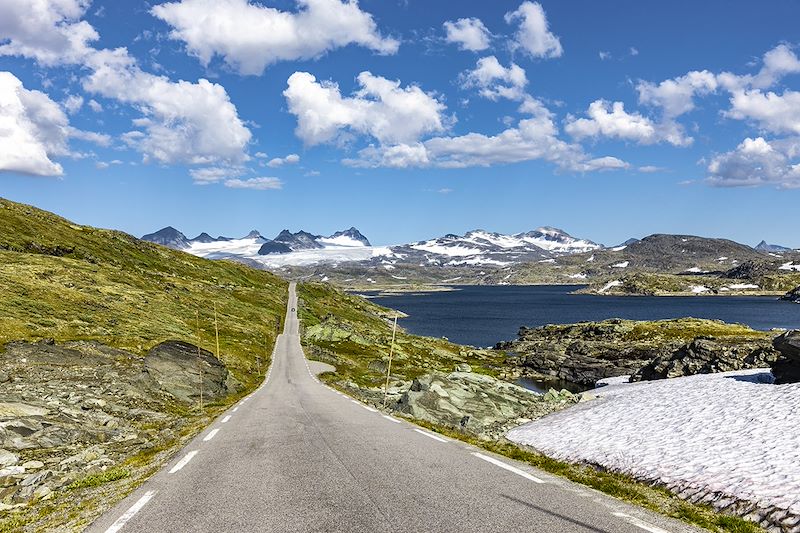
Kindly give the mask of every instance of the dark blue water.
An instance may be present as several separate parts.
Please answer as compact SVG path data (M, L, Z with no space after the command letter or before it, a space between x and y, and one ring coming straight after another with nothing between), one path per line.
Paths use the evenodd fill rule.
M538 326L550 323L570 323L617 318L648 320L688 317L718 319L727 322L745 324L755 329L766 330L773 328L800 328L800 305L779 300L775 297L621 297L570 294L576 286L459 286L455 291L393 295L374 299L375 303L402 311L410 316L400 321L403 327L413 334L436 337L446 337L456 343L483 347L492 346L498 341L515 339L520 326Z

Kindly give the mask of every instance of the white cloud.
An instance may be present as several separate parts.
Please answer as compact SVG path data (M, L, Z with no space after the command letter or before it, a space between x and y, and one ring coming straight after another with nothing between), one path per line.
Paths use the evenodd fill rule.
M225 187L243 189L266 190L281 189L283 184L280 179L273 177L255 177L257 178L243 179L229 179L224 182Z
M731 108L724 115L730 118L755 121L761 128L772 132L800 134L800 92L787 90L780 95L770 91L766 93L756 90L735 90L730 98Z
M537 2L524 1L516 11L506 13L505 20L509 25L518 21L519 27L511 44L512 49L521 49L534 57L547 58L559 57L564 53L559 38L550 32L546 15L541 5Z
M68 155L69 124L67 116L59 105L42 92L25 89L21 81L9 72L0 72L0 171L7 171L46 176L59 176L63 174L63 167L51 159L57 156Z
M604 51L599 51L598 53L600 60L604 61L612 58L612 56L610 52Z
M90 99L87 105L89 106L92 111L98 113L103 111L103 107L100 103L93 99Z
M295 154L290 154L283 158L274 158L270 160L266 165L273 168L289 164L294 164L299 163L300 159L299 155Z
M361 10L356 1L324 0L298 0L299 11L295 12L284 11L243 0L183 0L153 6L151 13L172 26L171 37L185 42L189 52L207 66L215 55L221 56L228 65L242 74L261 74L267 66L280 61L316 58L333 49L355 44L371 49L382 54L394 54L398 49L399 41L381 35L371 15Z
M259 151L254 154L256 158L264 159L268 157L267 153Z
M646 165L644 166L640 166L637 170L642 173L652 173L661 172L665 170L664 168L652 165Z
M80 130L76 128L70 127L68 129L69 137L82 140L96 144L100 146L106 147L110 145L112 139L109 135L105 134L88 131Z
M346 164L362 167L394 167L399 168L420 167L459 168L513 163L535 160L546 160L554 163L561 169L578 172L585 172L618 168L627 168L628 164L616 158L608 157L590 159L578 145L567 143L558 138L558 131L551 112L537 100L529 98L523 102L520 111L531 116L519 121L516 127L510 127L496 135L473 133L450 137L434 137L423 142L385 146L372 145L360 151L357 158L345 160Z
M695 109L694 96L699 95L704 95L714 92L718 86L716 75L706 70L702 71L692 71L680 77L663 81L657 85L651 82L643 81L638 83L637 88L640 103L660 108L663 112L665 118L672 119Z
M710 162L707 169L708 175L706 181L713 185L730 187L774 185L779 188L800 188L800 137L768 142L762 137L747 138L732 151L715 156Z
M84 101L83 97L76 95L68 95L62 103L63 108L70 114L73 114L79 111L82 106Z
M448 188L444 187L446 188L442 188L437 191L440 194L449 194L453 192L454 191L452 188Z
M513 63L507 68L503 67L493 55L478 60L474 70L467 71L460 76L465 87L473 87L478 89L481 96L493 100L500 98L506 98L512 100L522 100L525 96L525 88L527 81L524 69Z
M0 44L0 55L16 55L34 59L43 65L49 66L79 63L92 50L89 44L100 37L88 22L80 20L90 4L90 0L3 0L0 4Z
M190 174L195 184L204 185L215 183L227 179L235 178L241 175L243 171L242 168L232 167L203 167L201 168L194 168L190 170Z
M87 65L93 72L82 81L85 90L132 105L141 111L143 117L133 120L136 129L122 136L125 142L142 153L145 160L168 164L206 165L211 164L238 164L247 160L246 149L252 134L239 117L236 109L222 86L201 78L195 83L184 81L173 82L163 76L158 76L142 71L123 47L122 49L98 51L88 58Z
M800 61L790 47L782 43L765 53L762 59L762 67L756 75L736 75L729 72L724 72L718 75L718 81L722 86L731 91L743 90L747 88L764 89L771 87L778 82L786 75L800 72Z
M288 87L284 92L290 112L298 118L296 133L308 146L334 141L345 131L371 136L384 144L393 144L414 142L425 134L443 131L446 126L446 119L443 115L445 107L435 96L414 85L401 87L399 82L364 72L357 77L360 88L350 97L342 97L338 85L328 81L318 82L314 76L305 72L295 72L288 80Z
M136 129L123 135L122 140L143 154L145 160L169 164L238 164L247 159L246 149L252 135L238 115L225 90L221 85L202 79L195 83L184 81L174 82L165 77L143 72L125 48L96 50L88 45L99 37L96 32L87 22L79 20L89 6L89 0L10 0L0 3L0 43L5 38L8 42L0 47L0 54L11 54L34 58L42 65L78 64L89 72L82 80L84 90L131 105L143 114L133 122ZM107 137L72 129L71 136L99 143L107 142ZM89 106L95 111L102 110L102 106L96 102Z
M450 43L457 44L461 50L466 50L475 52L484 50L490 47L491 34L481 20L477 18L462 18L455 21L446 21L443 25L446 32L445 40Z
M673 122L655 123L650 119L638 113L626 113L623 102L616 102L610 103L603 100L597 100L589 105L587 112L588 118L577 118L568 114L565 131L576 139L596 138L601 136L633 141L642 144L652 144L664 141L677 146L685 146L692 143L691 137L686 137L680 127Z
M638 49L634 47L630 47L629 50L630 57L631 56L637 56L639 55L639 51Z

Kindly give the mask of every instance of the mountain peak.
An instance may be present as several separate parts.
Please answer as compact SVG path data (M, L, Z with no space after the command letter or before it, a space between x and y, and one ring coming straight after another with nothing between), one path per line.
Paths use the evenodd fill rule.
M330 244L336 244L349 245L359 243L359 245L367 246L371 246L369 241L358 229L352 226L348 229L343 231L338 231L326 238L320 239L324 242L328 242ZM351 243L347 241L355 241Z
M183 233L171 226L167 226L153 233L141 236L141 240L151 242L179 250L186 248L191 244Z
M754 247L755 250L763 252L772 253L779 253L791 251L791 248L785 247L780 245L770 244L763 240L759 244Z

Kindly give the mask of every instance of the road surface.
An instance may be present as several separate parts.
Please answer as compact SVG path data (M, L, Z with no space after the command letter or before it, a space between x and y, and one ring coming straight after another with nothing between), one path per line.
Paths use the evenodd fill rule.
M510 460L423 430L409 423L388 416L322 385L313 375L301 350L296 313L297 297L291 285L284 333L278 337L269 374L261 387L210 425L155 476L90 526L91 532L373 532L574 532L675 533L698 531L679 522L622 503L599 493Z

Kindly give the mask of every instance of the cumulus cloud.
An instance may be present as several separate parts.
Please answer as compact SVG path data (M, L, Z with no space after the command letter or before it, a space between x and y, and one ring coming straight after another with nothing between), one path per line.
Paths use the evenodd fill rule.
M461 75L462 82L467 87L473 87L478 89L480 95L491 100L496 100L500 98L506 98L512 100L522 100L525 96L525 87L527 83L526 72L514 62L507 68L502 66L495 56L489 56L478 60L475 69L466 72Z
M382 54L395 54L400 44L397 40L381 35L372 16L361 10L356 0L298 0L299 11L295 12L284 11L243 0L182 0L153 6L151 13L172 26L170 37L185 42L188 51L206 65L217 55L222 57L226 64L242 74L261 74L267 66L280 61L316 58L331 50L353 44L365 47Z
M537 2L524 1L516 11L506 13L505 20L508 24L517 23L519 27L511 44L513 50L521 50L535 58L551 58L560 57L563 53L563 49L558 37L549 30L549 25L543 7Z
M145 160L168 164L222 164L235 165L247 160L246 150L252 134L240 118L225 89L221 85L201 79L194 83L182 80L174 82L164 76L157 76L143 71L125 48L97 50L89 45L98 38L97 32L85 21L80 20L89 5L89 0L9 0L0 4L0 41L8 41L0 47L0 54L10 54L33 58L42 65L74 64L82 67L87 74L82 80L84 90L132 106L142 114L133 121L134 129L122 136L122 141L142 153ZM70 129L70 136L102 144L108 142L108 137ZM91 99L89 105L94 112L102 111L102 105ZM65 105L69 110L77 107L77 100L66 100Z
M736 90L730 98L731 108L725 112L725 116L736 119L753 121L761 128L776 133L783 133L800 134L800 92L788 90L779 95L773 92L764 92L757 90Z
M460 18L454 22L452 21L447 21L443 24L446 34L445 41L458 45L459 49L477 52L489 48L491 39L491 34L481 20L477 18Z
M88 58L87 65L92 71L83 81L84 90L134 106L143 114L133 122L135 129L123 135L123 141L142 153L146 162L153 161L165 164L207 165L212 164L238 164L247 160L246 149L252 134L239 117L236 108L221 85L202 79L195 83L184 81L174 82L165 77L143 72L124 49L98 51Z
M76 95L68 95L62 103L63 108L71 115L76 113L80 110L82 106L84 101L83 97Z
M747 88L764 89L771 87L778 82L786 75L800 72L800 60L789 46L785 44L781 44L765 53L762 59L762 67L756 75L736 75L729 72L724 72L718 75L719 83L730 91L742 90Z
M92 51L90 43L98 39L99 35L88 22L80 20L90 4L90 0L3 0L0 4L0 42L4 42L0 47L0 55L16 55L34 59L43 65L48 66L79 63Z
M274 158L267 162L267 166L274 168L289 164L297 164L300 160L300 156L297 154L290 154L285 157L281 158Z
M70 130L67 116L59 105L42 92L25 89L21 81L9 72L0 72L0 171L9 171L42 176L59 176L64 173L61 165L53 161L54 157L68 155L68 139Z
M708 176L706 181L713 185L731 187L772 185L781 188L800 188L800 136L769 142L762 137L747 138L732 151L715 156L708 165Z
M100 103L93 99L90 99L87 105L88 105L91 110L96 113L102 112L103 111L103 107Z
M504 164L535 160L551 161L563 170L582 172L627 168L628 164L616 158L606 157L592 159L583 152L580 146L568 143L558 138L558 130L554 122L552 113L539 101L529 97L521 106L521 111L529 115L514 127L510 127L496 135L488 135L473 132L459 136L440 136L416 143L381 146L372 145L359 151L358 158L345 160L346 164L362 167L393 167L397 168L420 167L459 168Z
M650 119L638 113L626 113L623 102L616 102L610 103L603 100L598 100L589 105L587 112L587 118L577 118L568 114L565 131L576 139L606 137L632 141L642 144L652 144L665 141L677 146L684 146L691 143L692 139L683 135L682 129L673 123L655 123Z
M283 184L280 179L273 177L255 177L257 178L243 179L229 179L224 182L225 186L230 188L243 189L266 190L281 189Z
M702 71L692 71L682 76L672 79L665 80L658 84L642 81L638 83L637 88L640 103L660 108L666 118L673 119L690 111L695 108L694 96L699 95L704 95L714 92L718 86L716 75L706 70Z
M443 131L446 127L446 118L443 114L445 107L435 96L414 85L402 87L399 81L391 80L365 72L359 74L357 80L360 87L351 97L344 97L335 83L328 81L318 82L314 76L306 72L295 72L288 80L288 86L284 93L290 112L296 116L298 123L295 133L308 145L315 145L336 140L345 131L371 136L383 144L413 143L423 135Z

